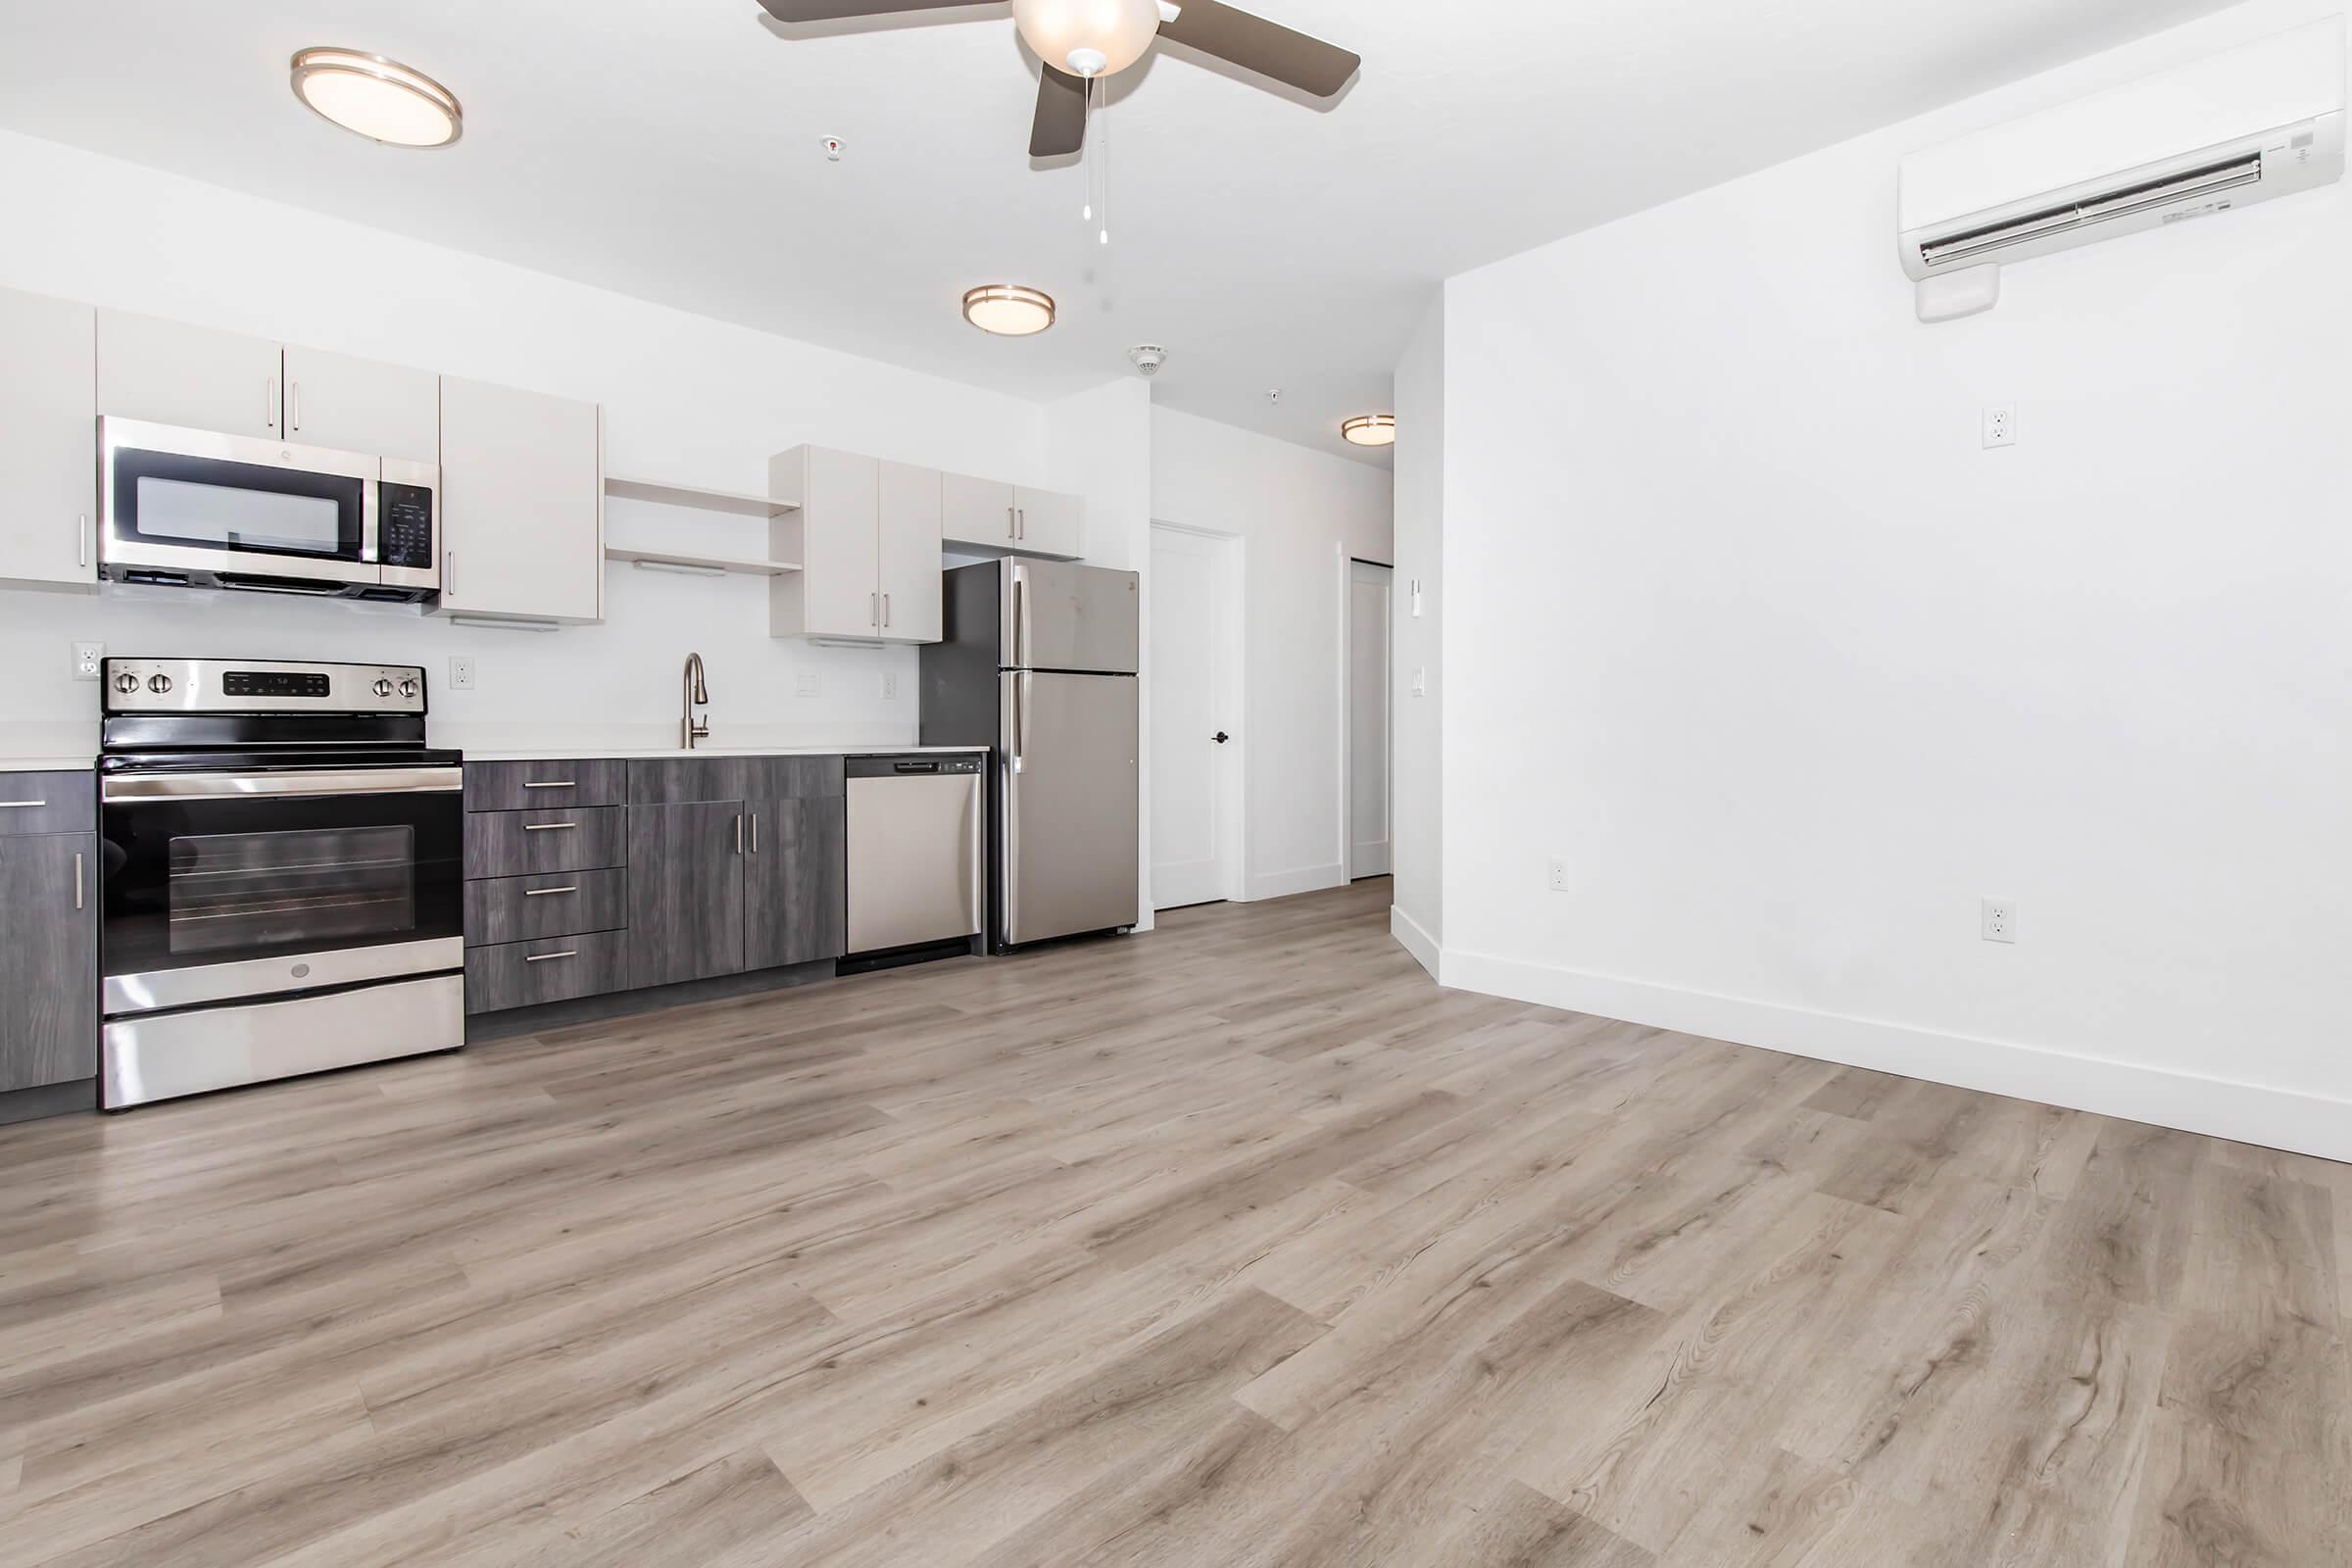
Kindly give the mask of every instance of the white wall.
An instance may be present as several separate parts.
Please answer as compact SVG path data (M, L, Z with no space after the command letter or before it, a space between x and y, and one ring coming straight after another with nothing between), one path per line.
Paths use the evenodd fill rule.
M1341 801L1346 781L1341 740L1341 668L1346 650L1343 609L1348 557L1389 562L1393 530L1391 475L1384 470L1163 408L1152 409L1151 513L1154 519L1237 536L1244 541L1244 716L1236 732L1245 750L1245 885L1250 898L1270 898L1343 884L1346 879Z
M1395 450L1395 607L1393 765L1394 864L1393 930L1426 967L1437 969L1442 941L1443 662L1443 512L1446 447L1445 297L1440 291L1419 322L1394 373L1397 438ZM1421 592L1420 612L1414 613L1414 584ZM1413 693L1417 676L1424 683L1423 695Z
M1917 324L1892 244L1894 169L1907 150L2327 14L2326 5L2260 2L1451 280L1446 298L1446 755L1443 972L1450 983L2352 1158L2352 188L2335 188L2012 268L1996 313L1939 328ZM1978 939L1981 895L2020 901L2016 946ZM2017 401L2017 447L1980 450L1980 406ZM1547 857L1568 858L1574 891L1545 891Z
M1033 403L699 317L46 142L0 132L0 182L9 218L0 227L0 283L604 403L610 469L748 490L763 486L768 454L805 441L1053 487L1067 486L1054 412ZM432 670L435 742L482 749L554 743L670 744L675 738L678 665L691 648L710 662L715 743L902 744L917 733L913 651L827 650L767 638L763 583L662 576L616 566L610 570L607 624L547 634L469 630L391 609L130 590L90 597L0 590L0 659L13 675L0 714L0 751L87 749L94 734L95 687L70 680L70 642L102 638L113 653L342 658L420 662ZM614 540L680 535L753 545L759 524L616 501L608 515ZM454 652L479 657L480 688L453 694L440 679ZM882 673L897 675L897 698L879 697ZM796 696L804 673L816 675L818 695Z

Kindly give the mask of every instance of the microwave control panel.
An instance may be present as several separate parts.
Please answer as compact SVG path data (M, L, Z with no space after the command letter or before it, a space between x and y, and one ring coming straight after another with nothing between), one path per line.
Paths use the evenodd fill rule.
M379 497L379 561L386 566L425 569L435 564L433 507L434 491L427 487L386 481L381 485Z

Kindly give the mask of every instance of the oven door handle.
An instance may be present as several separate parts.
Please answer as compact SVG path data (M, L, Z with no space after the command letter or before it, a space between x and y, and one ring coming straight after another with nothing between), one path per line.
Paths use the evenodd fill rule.
M335 797L397 794L457 794L463 790L463 770L456 767L284 770L249 773L126 774L104 777L100 797L107 803L166 800L222 800L267 797Z

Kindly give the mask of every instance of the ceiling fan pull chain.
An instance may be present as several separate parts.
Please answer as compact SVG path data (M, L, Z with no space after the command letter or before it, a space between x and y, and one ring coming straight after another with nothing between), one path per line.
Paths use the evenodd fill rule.
M1085 193L1081 220L1091 223L1094 217L1094 187L1096 160L1089 145L1093 118L1095 77L1082 77L1082 105L1080 153Z
M1102 139L1099 151L1102 170L1102 227L1100 233L1100 244L1107 246L1110 241L1108 227L1111 199L1111 174L1108 145L1108 79L1103 77L1102 125L1099 133Z

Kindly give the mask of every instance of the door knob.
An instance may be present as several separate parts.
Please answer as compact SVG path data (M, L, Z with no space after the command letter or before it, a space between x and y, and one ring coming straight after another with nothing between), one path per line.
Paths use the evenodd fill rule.
M1221 745L1226 743L1230 737L1226 732L1220 730L1211 738L1214 742Z

